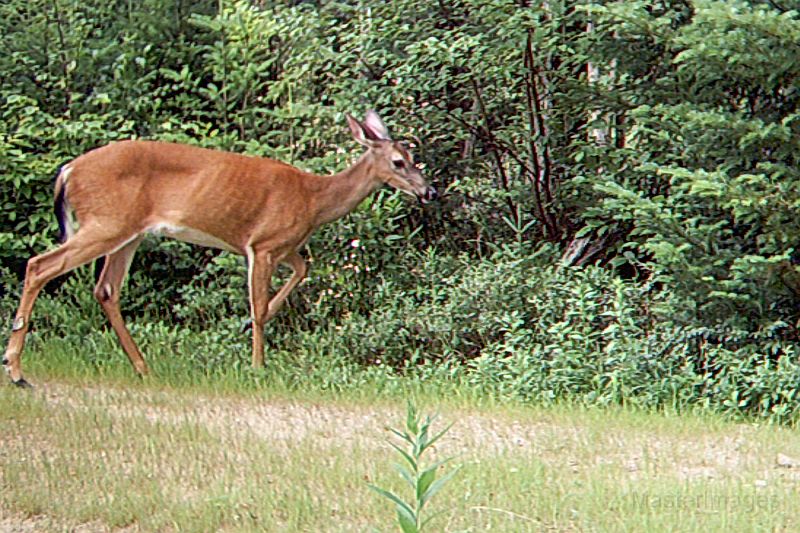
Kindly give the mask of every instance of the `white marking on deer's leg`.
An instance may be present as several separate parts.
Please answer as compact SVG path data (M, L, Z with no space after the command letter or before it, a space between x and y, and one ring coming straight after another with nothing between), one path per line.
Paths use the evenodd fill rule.
M252 359L253 367L258 368L263 367L264 361L263 328L266 319L268 303L267 298L271 277L274 267L273 257L271 253L263 250L255 250L252 245L247 245L245 249L249 261L248 270L248 282L250 289L250 299L252 322L252 347Z
M248 291L249 297L251 318L254 323L256 322L256 316L254 304L254 281L255 255L253 247L249 245L245 248L248 265Z

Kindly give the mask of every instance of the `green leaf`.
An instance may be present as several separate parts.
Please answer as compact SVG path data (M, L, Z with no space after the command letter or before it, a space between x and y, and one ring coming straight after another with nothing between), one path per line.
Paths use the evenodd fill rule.
M419 505L421 509L435 494L439 492L446 483L462 468L459 466L432 483L428 490L422 496L419 500Z
M398 524L399 522L401 528L404 533L419 533L419 529L416 522L415 516L411 513L405 510L404 508L398 507L397 510Z
M417 462L413 457L404 450L394 443L388 443L408 462L414 472L418 469Z
M420 474L419 478L417 482L416 491L416 497L419 502L425 494L431 485L435 481L437 468L435 465L434 467L428 468Z
M413 489L417 484L416 480L414 477L412 472L400 465L395 463L393 466L403 478Z
M390 431L403 440L413 445L414 444L414 440L408 433L402 432L399 431L393 428L389 428Z
M417 409L413 402L409 401L407 405L407 413L406 426L408 430L411 434L416 435L418 432L419 427L418 422L419 424Z
M367 486L372 490L384 497L390 500L396 504L398 508L398 510L402 509L406 512L411 516L415 516L414 515L413 509L398 496L391 492L371 484Z
M424 452L428 448L438 441L442 436L450 430L454 423L452 423L438 433L432 438L426 442L424 446L420 449L420 453Z

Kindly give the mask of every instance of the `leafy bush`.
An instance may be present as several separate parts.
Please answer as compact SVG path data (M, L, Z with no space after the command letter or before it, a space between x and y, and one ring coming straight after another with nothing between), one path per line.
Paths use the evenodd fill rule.
M648 273L683 304L675 307L671 319L691 328L709 328L724 350L737 350L767 342L797 343L800 321L797 304L800 293L800 272L796 255L798 223L795 211L799 202L797 95L792 81L800 69L797 54L786 53L788 44L800 36L800 20L796 11L782 11L777 5L758 2L697 1L688 6L684 3L614 2L591 8L599 29L597 50L621 59L609 73L607 85L616 97L607 112L625 118L628 131L620 163L589 179L602 200L584 213L591 226L625 228L628 238L616 263L628 262L637 269ZM638 56L633 52L647 45L650 52ZM736 330L733 342L722 341Z

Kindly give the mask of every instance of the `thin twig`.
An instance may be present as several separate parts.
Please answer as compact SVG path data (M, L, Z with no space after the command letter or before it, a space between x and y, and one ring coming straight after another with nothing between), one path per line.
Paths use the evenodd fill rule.
M483 130L488 138L493 156L494 156L503 187L506 192L510 192L510 185L507 174L503 165L502 157L498 147L497 140L492 129L487 111L478 82L474 76L470 76L470 80L473 87L478 105L485 125ZM509 209L509 213L515 224L519 223L516 207L510 197L506 197L506 202Z
M524 64L528 71L525 80L526 99L529 125L529 137L528 141L531 161L534 167L533 181L534 201L539 217L544 223L549 237L553 238L556 234L555 224L550 215L546 211L542 201L542 187L548 188L548 175L551 167L547 161L543 170L540 160L542 156L539 152L535 136L542 138L542 126L541 107L538 101L539 97L536 85L532 44L532 30L529 29L524 55ZM552 202L548 194L548 203L552 206ZM549 152L543 159L549 160Z

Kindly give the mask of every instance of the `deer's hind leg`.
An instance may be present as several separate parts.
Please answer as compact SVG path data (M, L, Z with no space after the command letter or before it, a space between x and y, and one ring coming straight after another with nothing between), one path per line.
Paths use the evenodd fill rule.
M136 239L137 235L110 234L85 228L55 250L33 257L28 261L22 295L13 323L11 335L2 361L6 371L13 383L20 386L28 386L21 372L21 356L30 322L30 318L36 298L47 282L60 275L66 273L103 255L111 255Z
M100 304L117 336L122 347L134 368L139 375L146 375L149 370L139 349L126 326L120 310L120 295L122 286L134 255L144 236L140 235L113 253L106 256L104 265L94 290L94 296Z
M268 320L276 314L283 304L288 296L292 291L304 278L307 272L307 265L300 255L295 251L287 255L282 262L288 265L293 271L291 278L286 283L272 298L268 304L267 315L264 320Z

